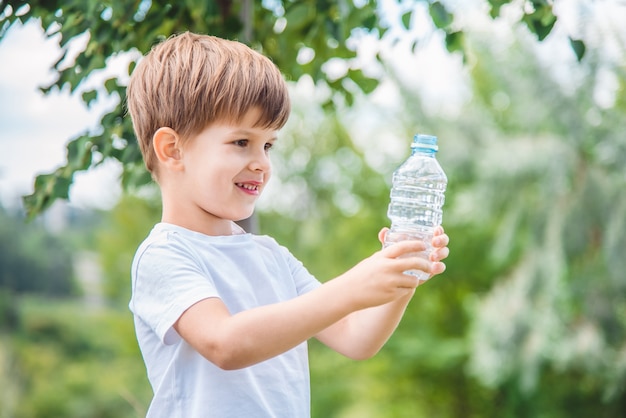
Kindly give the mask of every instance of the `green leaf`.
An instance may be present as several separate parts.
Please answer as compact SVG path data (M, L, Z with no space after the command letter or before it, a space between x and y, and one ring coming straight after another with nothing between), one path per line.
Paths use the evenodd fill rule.
M83 102L85 102L88 107L90 107L93 101L94 102L97 98L97 91L95 90L90 90L85 92L81 95Z
M84 135L68 143L67 148L67 167L71 172L72 176L74 171L85 170L91 165L92 157L92 146L91 137Z
M108 93L111 94L117 90L119 86L118 87L117 79L115 78L111 78L107 80L106 80L104 84L105 87Z
M134 70L137 64L137 61L133 60L129 63L128 68L128 73L130 76Z
M581 61L584 56L586 51L586 47L585 43L581 40L574 39L570 37L569 39L570 43L571 46L576 55L578 61Z
M376 14L372 13L363 18L361 22L361 26L369 30L375 29L377 27L378 19Z
M464 33L460 31L448 33L447 32L445 40L447 50L452 53L454 52L458 52L465 53L464 40Z
M404 28L408 30L410 28L410 24L412 15L412 11L405 12L402 16L401 20Z
M138 188L138 187L149 184L152 180L151 174L148 172L143 163L139 162L134 162L129 164L125 164L121 179L123 187L126 189Z
M314 19L316 14L314 9L307 3L300 2L295 4L287 9L285 16L287 23L291 30L301 30L309 26Z
M489 0L489 4L491 5L490 14L491 17L495 19L496 18L500 15L500 10L502 6L507 4L511 2L511 0Z
M348 77L357 84L364 93L368 94L374 91L378 85L380 81L365 76L361 70L348 70Z
M40 175L36 177L35 182L34 192L30 195L23 197L23 202L27 217L31 221L35 216L49 208L55 200L59 198L63 199L67 199L69 195L69 190L71 183L71 177L63 176L62 169L58 169L53 173Z
M554 15L550 6L543 6L545 7L538 8L532 13L524 15L522 20L532 32L536 34L539 41L543 41L550 33L557 19L555 15Z
M430 4L429 8L429 12L434 24L438 28L442 29L448 27L452 23L453 19L453 14L449 13L443 4L438 1L434 1L436 2Z

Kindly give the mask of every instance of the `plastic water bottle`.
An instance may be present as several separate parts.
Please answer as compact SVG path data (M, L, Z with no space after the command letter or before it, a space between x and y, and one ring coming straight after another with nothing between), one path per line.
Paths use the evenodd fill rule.
M444 203L447 184L447 178L435 155L438 149L436 136L416 134L411 145L412 152L408 159L394 172L388 210L388 216L391 221L391 227L385 237L385 246L404 240L411 239L422 240L428 248L418 255L427 259L432 249L431 244L434 228L442 223L442 207ZM420 270L411 270L404 273L413 275L425 282L431 275Z

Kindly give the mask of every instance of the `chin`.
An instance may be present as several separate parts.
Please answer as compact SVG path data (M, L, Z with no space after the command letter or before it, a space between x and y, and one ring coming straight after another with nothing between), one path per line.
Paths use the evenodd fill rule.
M245 214L240 214L239 216L233 217L232 221L239 222L245 220L253 216L254 215L254 211L253 210Z

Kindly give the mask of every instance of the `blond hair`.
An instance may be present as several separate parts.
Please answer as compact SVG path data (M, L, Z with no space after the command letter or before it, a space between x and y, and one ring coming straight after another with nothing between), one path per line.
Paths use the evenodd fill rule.
M133 72L127 90L127 105L146 166L151 173L156 174L156 157L152 143L153 134L161 127L169 127L178 133L183 141L200 132L212 123L219 121L239 122L251 108L258 107L262 112L256 126L278 130L285 124L290 112L290 103L286 84L278 68L266 57L239 42L186 32L174 36L157 45L142 59Z

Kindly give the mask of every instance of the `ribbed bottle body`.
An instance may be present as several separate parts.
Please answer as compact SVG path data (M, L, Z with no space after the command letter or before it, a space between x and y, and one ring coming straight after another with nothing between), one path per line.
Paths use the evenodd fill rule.
M392 186L388 211L388 216L391 221L391 227L385 238L385 246L407 239L417 239L425 242L427 249L419 255L427 259L432 249L431 244L434 228L442 223L443 212L442 208L445 201L445 193L447 186L447 176L435 157L436 148L436 138L431 136L423 136L417 135L412 146L413 154L393 173ZM416 276L421 280L427 280L430 275L418 270L413 270L405 272ZM424 145L419 141L428 141Z

